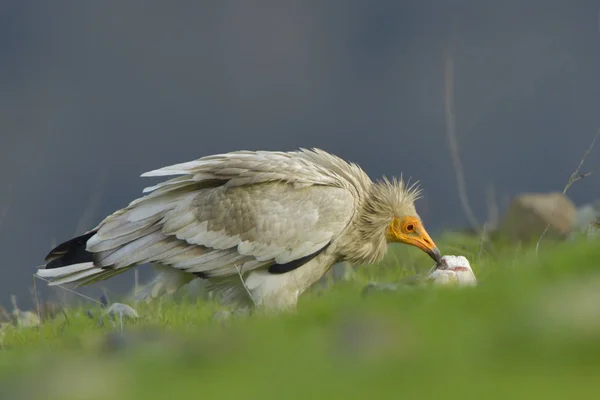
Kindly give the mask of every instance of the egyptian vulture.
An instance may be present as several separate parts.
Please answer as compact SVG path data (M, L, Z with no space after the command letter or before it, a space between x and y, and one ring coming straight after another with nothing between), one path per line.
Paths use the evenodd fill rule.
M419 186L395 179L373 182L360 167L319 149L300 149L292 152L240 151L210 156L144 173L142 177L177 176L143 190L146 194L104 219L97 227L54 248L36 274L54 285L76 283L80 286L106 279L141 264L152 263L162 271L146 295L151 298L173 291L196 278L204 279L222 300L242 306L256 306L278 310L295 307L298 297L329 270L333 264L343 261L359 264L370 264L380 261L385 255L388 243L399 242L419 247L438 263L442 256L422 224L413 203L422 195Z

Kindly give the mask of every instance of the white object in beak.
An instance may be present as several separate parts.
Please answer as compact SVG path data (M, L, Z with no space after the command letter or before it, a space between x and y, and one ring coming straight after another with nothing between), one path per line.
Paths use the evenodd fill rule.
M440 262L433 267L427 278L430 282L437 285L475 286L477 282L476 278L471 268L469 261L463 256L443 256Z

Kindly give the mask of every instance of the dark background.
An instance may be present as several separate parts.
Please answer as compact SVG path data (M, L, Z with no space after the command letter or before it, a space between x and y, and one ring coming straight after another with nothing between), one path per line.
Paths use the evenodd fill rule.
M93 226L109 213L136 198L151 181L138 178L144 171L214 153L243 149L292 150L301 147L320 147L359 164L373 177L403 174L422 181L426 197L417 206L431 231L467 225L459 201L445 131L444 96L444 59L450 47L454 58L456 127L471 203L480 221L486 217L486 188L493 184L501 211L511 196L522 191L561 190L600 124L600 39L598 21L600 2L589 0L516 0L292 1L137 2L133 1L74 2L12 1L0 6L0 304L7 304L13 292L27 304L33 273L51 246ZM598 181L594 175L572 187L570 195L578 205L599 198ZM131 274L111 285L131 287ZM590 156L590 166L600 163L597 153ZM46 293L43 282L37 288Z

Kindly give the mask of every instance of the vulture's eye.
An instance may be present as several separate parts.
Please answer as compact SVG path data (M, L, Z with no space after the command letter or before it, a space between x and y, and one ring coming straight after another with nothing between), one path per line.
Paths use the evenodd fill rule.
M413 224L409 224L406 226L406 230L409 232L412 232L414 230L414 226Z

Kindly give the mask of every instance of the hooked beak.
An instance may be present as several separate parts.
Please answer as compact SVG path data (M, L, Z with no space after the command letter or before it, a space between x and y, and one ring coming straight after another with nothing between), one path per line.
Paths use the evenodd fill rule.
M388 234L389 241L400 242L414 246L420 249L426 253L436 262L436 266L442 261L442 255L436 245L420 222L411 218L408 222L414 228L410 231L398 229L391 229ZM403 227L407 222L405 221L398 224Z
M436 262L436 265L438 265L442 259L442 255L438 248L436 247L432 248L434 249L426 250L426 251L429 256Z

